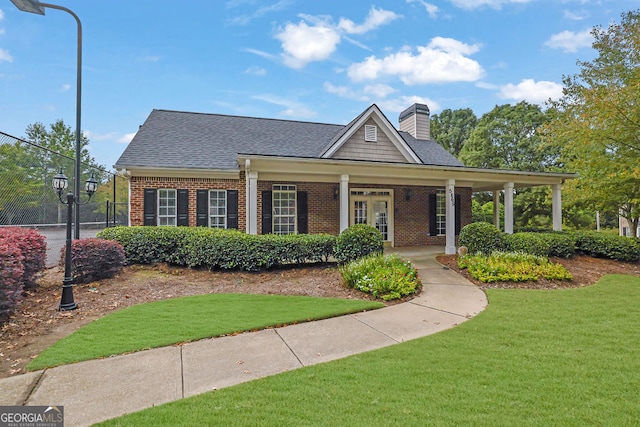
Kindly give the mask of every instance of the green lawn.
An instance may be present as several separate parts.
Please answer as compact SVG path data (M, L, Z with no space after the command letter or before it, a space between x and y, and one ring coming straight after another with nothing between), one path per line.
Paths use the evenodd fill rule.
M616 426L637 425L640 417L640 278L610 274L591 287L562 290L487 290L490 305L481 314L453 329L420 339L324 364L312 366L163 405L109 421L103 425L190 426L194 425L255 426L468 426L570 426L601 425Z
M60 365L190 341L280 325L298 323L383 307L382 303L369 301L295 296L233 294L209 294L171 299L133 306L112 313L85 326L51 346L30 363L26 369L33 370Z

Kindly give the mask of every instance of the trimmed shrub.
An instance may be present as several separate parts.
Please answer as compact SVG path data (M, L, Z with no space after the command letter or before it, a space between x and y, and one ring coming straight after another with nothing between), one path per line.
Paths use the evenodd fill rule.
M86 239L76 240L72 241L72 273L75 284L87 283L105 278L109 278L120 272L125 264L125 253L123 248L118 242L96 238L88 238ZM64 267L66 246L61 249L60 265Z
M570 258L575 253L575 240L568 235L560 233L547 233L525 232L511 234L504 234L503 237L506 251L521 252L539 256L555 256L565 258Z
M485 222L475 222L467 225L461 229L459 237L459 245L467 247L469 253L473 254L478 252L487 253L504 249L505 245L502 232L493 225Z
M36 287L35 278L36 274L44 270L46 266L46 238L38 230L19 227L9 227L7 228L0 228L0 239L5 239L9 241L11 245L18 248L23 257L23 275L20 280L22 281L25 289L32 289Z
M252 271L271 268L283 264L299 264L307 262L326 262L333 254L336 237L328 234L308 235L249 235L239 231L201 227L114 227L98 233L98 237L111 239L117 241L123 245L128 263L143 263L166 262L171 264L193 268L205 268L210 270L223 269L234 269Z
M640 246L636 240L631 238L594 231L578 231L572 233L575 240L576 251L595 257L607 258L627 262L637 262L640 258Z
M20 249L11 243L10 239L0 239L0 324L6 322L16 309L20 300L24 286L22 279L24 274L23 256Z
M338 236L334 250L334 258L341 264L347 263L372 254L380 254L383 252L384 244L383 238L381 233L377 228L363 224L357 224L347 228Z
M395 255L389 255L373 254L348 263L340 268L343 279L348 287L357 289L363 292L372 294L375 298L380 298L386 301L397 299L416 293L421 284L417 271L410 261L406 261Z

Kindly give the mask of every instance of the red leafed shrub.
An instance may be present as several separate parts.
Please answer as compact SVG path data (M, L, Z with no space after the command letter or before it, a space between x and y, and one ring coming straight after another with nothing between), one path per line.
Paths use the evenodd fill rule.
M88 239L74 240L72 243L72 273L75 284L88 283L100 279L112 277L120 271L125 264L125 253L122 245L114 241L95 238L86 238ZM64 267L65 257L65 247L61 249L60 265Z
M19 249L24 258L23 262L24 268L23 275L21 279L25 289L32 289L36 287L35 277L37 273L43 271L46 265L46 238L38 230L18 227L9 227L7 228L0 228L0 240L8 240L9 244Z
M0 239L0 324L4 323L16 309L22 294L24 286L22 279L24 272L23 257L19 248L11 243L9 239Z

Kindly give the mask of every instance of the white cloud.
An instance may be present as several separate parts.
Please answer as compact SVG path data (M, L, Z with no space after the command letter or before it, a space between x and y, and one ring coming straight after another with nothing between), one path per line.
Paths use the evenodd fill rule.
M301 119L307 119L316 116L316 112L310 109L296 101L270 94L253 95L251 98L262 101L286 108L280 112L280 115Z
M326 92L336 95L340 97L352 100L360 101L364 102L369 101L368 97L346 86L336 86L329 82L325 82L323 86Z
M374 5L370 10L368 15L366 18L364 23L359 25L350 20L345 18L341 18L337 27L349 34L363 34L379 27L380 26L387 24L400 17L400 16L393 12L381 9L376 9Z
M577 21L587 19L585 18L589 17L589 12L584 10L576 11L565 10L564 13L564 17L567 19L573 20Z
M548 81L539 81L537 82L532 79L525 79L516 85L510 83L500 87L499 97L503 99L508 99L516 101L525 101L537 104L542 104L550 98L556 100L561 98L563 86L557 83Z
M132 133L125 134L116 140L119 143L126 143L126 144L130 143L137 133L138 132L134 132Z
M0 9L0 20L1 22L4 18L4 11L3 13L2 9Z
M436 37L426 46L417 46L417 52L404 48L400 51L381 58L370 56L362 62L352 64L346 72L353 81L375 80L387 76L396 76L406 85L453 82L460 81L477 81L484 75L484 70L478 62L465 56L476 52L481 48L478 44L470 45L448 38Z
M343 34L362 34L375 29L401 17L393 12L372 7L363 24L356 24L347 18L341 18L338 25L334 25L330 16L316 16L301 14L299 23L287 23L277 31L274 37L281 42L283 61L289 67L299 69L314 61L322 61L328 59L337 48L343 37L352 43L364 49L369 49L364 45L347 37Z
M245 71L246 74L250 74L258 76L263 76L267 74L267 70L261 67L255 66L254 66L247 68Z
M429 109L432 113L441 109L441 106L435 101L425 97L413 96L401 96L394 99L386 100L376 103L383 111L388 112L395 112L400 113L408 107L416 103L425 104L429 106Z
M590 30L584 30L584 31L577 33L570 31L565 31L552 35L545 43L546 46L556 49L561 49L565 52L575 52L580 48L587 47L591 47L593 41L593 37L590 32Z
M259 56L263 58L271 60L275 60L279 58L275 55L259 50L250 48L246 48L242 50L244 51Z
M337 30L333 27L324 23L309 26L306 22L302 21L297 24L287 23L283 29L275 36L282 44L284 61L287 66L298 69L303 67L309 62L325 60L334 52L340 40L340 36Z
M377 98L385 98L397 90L392 87L385 84L375 84L371 85L366 85L363 89L365 93L370 94Z
M70 90L71 89L71 85L69 84L63 84L60 90L62 91L60 92L66 92Z
M476 9L484 6L488 6L497 9L501 9L502 5L517 4L522 4L531 2L536 0L448 0L455 6L464 9Z
M440 11L439 7L433 4L427 2L423 0L407 0L407 3L415 3L415 2L419 3L423 6L424 6L427 12L427 13L431 19L435 19Z
M256 2L250 2L250 4L252 11L251 13L238 16L231 19L230 22L232 24L239 25L243 26L249 24L253 20L259 18L268 13L278 11L283 9L287 7L291 2L290 0L280 0L275 3L267 5L263 5L257 8L252 4ZM235 3L231 2L227 4L227 8L231 8L241 5L237 2Z
M0 48L0 62L6 61L7 62L11 62L13 61L13 57L10 55L9 51L4 49Z

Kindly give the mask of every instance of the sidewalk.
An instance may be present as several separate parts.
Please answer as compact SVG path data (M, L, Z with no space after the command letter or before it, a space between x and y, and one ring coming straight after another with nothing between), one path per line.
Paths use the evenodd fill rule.
M284 327L201 341L57 367L0 380L0 405L64 405L65 426L84 426L149 407L267 376L372 350L428 335L451 328L477 314L487 306L485 293L456 273L445 269L435 261L435 255L442 252L442 248L426 248L390 249L411 260L417 266L423 285L423 292L411 301L372 311Z

